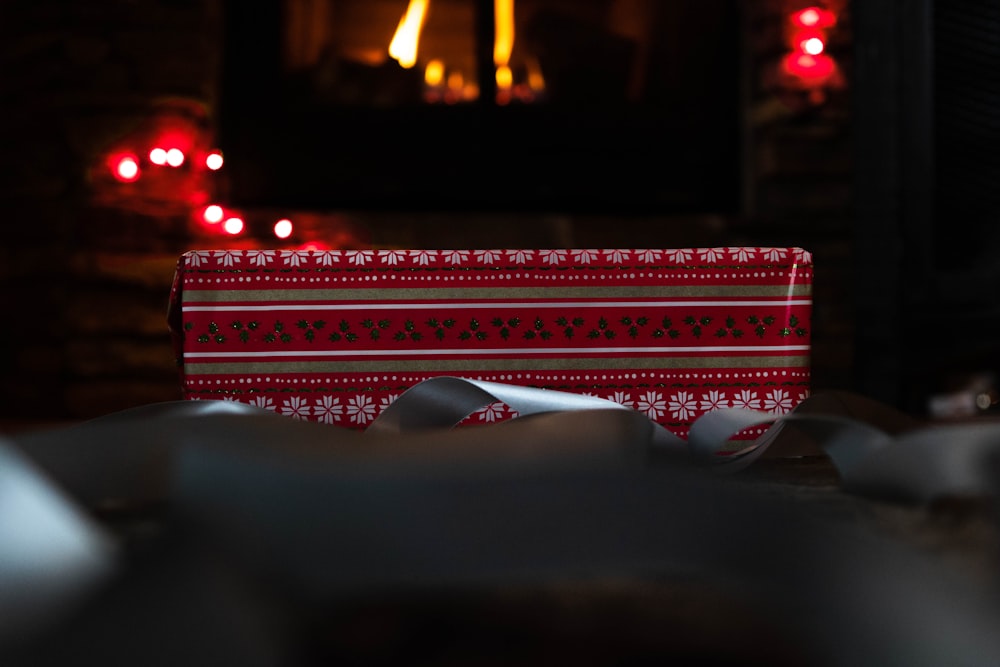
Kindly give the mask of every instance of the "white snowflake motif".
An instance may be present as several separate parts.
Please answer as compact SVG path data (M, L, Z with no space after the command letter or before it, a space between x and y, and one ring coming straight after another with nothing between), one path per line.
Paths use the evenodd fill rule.
M506 406L501 402L495 402L476 411L474 414L479 415L479 420L484 422L491 423L502 419Z
M567 255L566 250L558 249L547 249L539 251L540 260L541 260L545 263L552 265L557 265L564 261Z
M606 260L614 264L619 264L627 262L629 260L631 253L629 250L621 249L605 249L603 253Z
M295 419L304 419L308 417L310 413L310 409L306 401L303 397L293 396L286 399L279 410L280 414L291 417Z
M760 400L757 395L757 392L750 390L741 390L738 396L734 397L732 400L732 407L737 409L756 410L760 410Z
M697 402L693 392L681 391L671 397L668 407L673 418L682 421L687 420L693 416L697 407Z
M630 408L634 408L634 403L631 399L630 394L620 391L615 391L609 398L609 400Z
M592 249L580 249L572 251L572 257L575 262L581 264L590 264L599 257L599 251Z
M357 395L349 400L346 408L346 412L352 422L360 424L366 424L374 418L375 412L375 406L367 396L361 395Z
M795 248L793 252L795 262L798 264L812 264L812 254L804 249L799 248Z
M416 264L420 266L427 266L432 263L436 262L437 250L410 250L410 257L414 259Z
M343 413L343 406L340 405L339 399L331 396L322 396L315 404L313 408L313 415L319 418L322 423L331 424L340 420Z
M309 251L283 251L282 254L283 258L283 262L285 266L297 268L301 266L303 261L309 259Z
M726 407L728 402L722 392L717 390L713 390L703 394L700 403L700 410L707 412Z
M507 253L508 260L517 264L523 264L531 260L534 254L533 250L527 250L518 249L514 250L508 250Z
M684 264L690 261L693 255L692 251L687 249L666 250L666 256L668 260L673 262L676 264Z
M455 266L464 264L468 259L469 255L469 251L463 250L445 250L441 252L442 260L446 263Z
M250 264L260 267L264 267L273 262L275 253L275 251L269 250L247 250L246 256Z
M649 391L644 394L636 403L636 409L644 413L652 419L656 419L666 411L666 404L661 395L657 392Z
M775 389L765 396L763 406L765 411L775 414L783 414L788 412L792 406L791 398L785 390Z
M239 402L238 398L232 395L226 395L221 398L225 402Z
M745 247L731 247L726 249L733 260L739 263L745 263L749 260L750 254L750 249Z
M268 410L275 411L276 408L271 398L266 396L256 396L250 401L251 405Z
M240 263L242 259L241 255L241 251L231 251L221 250L219 251L215 251L214 256L216 259L218 265L227 267L231 267L238 263Z
M188 254L188 262L191 267L196 268L200 267L208 260L211 255L211 251L193 251Z
M370 250L347 250L345 255L349 263L359 266L363 266L374 259L374 251Z
M810 395L810 390L804 390L799 392L797 398L797 403L800 403L806 400Z
M330 251L315 251L314 254L315 261L317 265L328 266L332 266L333 263L339 263L340 261L339 253Z
M379 410L381 412L388 408L398 397L398 394L390 394L385 396L380 399Z
M382 263L383 264L391 266L395 266L406 257L407 253L403 250L378 250L378 256Z
M724 248L708 248L699 251L699 256L702 261L706 263L713 264L717 263L724 255Z
M475 250L474 255L480 264L492 264L496 262L501 258L502 254L500 250Z
M662 251L655 249L643 249L639 250L636 250L636 260L645 263L654 263L660 261L662 255Z
M780 261L785 257L786 251L780 248L766 247L761 247L757 249L767 261L774 262Z

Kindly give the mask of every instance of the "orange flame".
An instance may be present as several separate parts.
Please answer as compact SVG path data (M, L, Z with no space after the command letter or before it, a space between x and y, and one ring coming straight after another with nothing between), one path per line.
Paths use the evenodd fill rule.
M388 50L389 55L398 61L403 68L411 68L416 64L418 46L420 34L430 0L410 0L408 7L397 28Z

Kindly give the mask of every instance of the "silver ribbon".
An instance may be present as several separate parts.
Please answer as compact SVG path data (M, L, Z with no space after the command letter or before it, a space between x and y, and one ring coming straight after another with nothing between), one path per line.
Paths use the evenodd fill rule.
M441 376L424 382L403 393L364 433L286 418L243 403L220 401L176 401L133 408L66 428L24 434L0 444L0 489L6 494L0 506L0 589L25 591L24 582L49 581L48 593L36 597L34 618L53 613L108 576L115 566L114 539L76 509L75 502L94 507L110 501L132 503L160 502L179 497L197 512L226 494L215 482L235 465L256 460L264 463L243 468L260 485L275 463L288 459L333 472L350 498L372 482L392 478L406 487L415 479L464 479L470 471L483 476L504 470L633 472L648 468L650 452L660 452L722 472L741 470L760 458L790 429L807 434L829 455L848 491L921 503L949 494L995 493L1000 442L1000 425L988 422L932 426L895 434L853 415L810 412L819 397L812 397L786 416L730 408L707 413L693 423L687 443L632 409L597 397ZM451 428L479 409L500 400L518 412L519 418L491 425ZM0 640L22 608L23 595L0 595ZM769 426L763 435L735 454L720 454L732 437L747 428ZM590 565L630 562L630 554L611 550ZM25 533L20 517L24 507L33 508L33 532ZM424 481L411 489L411 496L429 493L438 485ZM624 478L616 477L599 482L612 494ZM657 501L655 480L644 478L650 501ZM244 521L262 516L240 505ZM470 577L483 570L473 561Z

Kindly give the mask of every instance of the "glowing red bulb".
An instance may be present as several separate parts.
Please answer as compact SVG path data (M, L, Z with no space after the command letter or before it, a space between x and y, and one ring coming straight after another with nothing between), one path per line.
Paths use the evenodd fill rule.
M824 41L818 37L811 37L800 42L800 50L807 54L815 56L821 54L825 49Z
M224 160L221 152L217 151L213 151L206 156L205 160L205 164L207 168L214 171L220 169L223 165Z
M224 211L222 207L215 204L213 204L208 206L204 209L203 216L204 221L209 224L216 224L222 221L224 217Z
M140 174L138 159L133 155L129 154L121 156L114 162L113 169L113 173L117 179L123 182L132 182L138 179Z
M184 153L180 149L172 148L167 150L165 155L166 163L172 167L178 167L182 165L185 159Z
M287 219L281 219L275 223L273 230L276 237L283 239L288 238L291 234L293 230L293 225L291 221Z
M227 218L223 224L223 228L225 232L231 235L239 235L244 229L244 222L240 217L234 217Z
M800 10L791 15L791 19L792 23L800 27L809 28L828 28L836 24L836 16L833 12L814 6Z
M167 160L167 151L160 147L152 148L149 153L149 159L151 163L161 166L166 164Z

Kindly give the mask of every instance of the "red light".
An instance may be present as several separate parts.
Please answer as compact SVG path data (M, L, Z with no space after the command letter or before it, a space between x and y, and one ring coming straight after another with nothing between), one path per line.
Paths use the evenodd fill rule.
M172 148L167 150L165 155L166 163L173 167L178 167L182 165L185 158L184 154L180 149Z
M238 217L229 217L223 224L223 228L227 234L238 235L244 230L244 223L242 219Z
M203 220L209 224L216 224L222 221L224 217L224 211L221 206L213 204L206 207L203 213Z
M836 24L836 15L832 12L818 7L813 6L801 10L792 14L791 20L794 25L807 28L829 28Z
M832 58L823 54L813 55L806 53L791 53L783 60L783 69L787 74L797 77L804 83L812 85L819 85L825 82L834 74L836 66Z
M223 165L224 160L221 152L217 151L213 151L206 156L205 160L205 164L207 168L214 171L220 169Z
M274 224L274 233L276 237L283 239L288 238L291 234L293 230L293 225L291 221L287 219L281 219Z
M815 56L821 54L825 49L825 43L820 37L811 37L803 40L799 43L800 50L806 54Z
M167 160L167 151L160 147L154 147L149 153L149 159L151 163L162 166L166 164Z
M119 181L126 182L134 182L139 178L140 172L139 165L137 157L131 154L127 154L118 157L113 163L113 174Z

